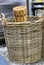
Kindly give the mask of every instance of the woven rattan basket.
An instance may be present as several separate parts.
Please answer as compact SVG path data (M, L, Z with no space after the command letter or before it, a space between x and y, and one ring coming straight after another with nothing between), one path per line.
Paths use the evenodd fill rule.
M42 45L42 26L41 25L42 19L39 19L39 17L31 16L33 17L28 17L28 21L26 22L14 22L14 20L15 19L11 18L5 20L5 18L3 23L4 31L4 32L6 43L8 50L9 56L11 61L19 63L30 63L35 62L41 59Z

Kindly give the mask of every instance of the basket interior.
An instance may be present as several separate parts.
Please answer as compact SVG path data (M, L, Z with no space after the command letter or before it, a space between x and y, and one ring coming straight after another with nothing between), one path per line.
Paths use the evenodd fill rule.
M41 18L34 16L30 17L27 17L27 21L34 22L35 22ZM6 21L9 22L15 22L15 19L13 18L7 18Z

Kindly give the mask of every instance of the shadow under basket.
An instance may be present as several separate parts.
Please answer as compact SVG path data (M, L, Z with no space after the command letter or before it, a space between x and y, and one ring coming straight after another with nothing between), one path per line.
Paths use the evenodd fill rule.
M42 50L42 23L43 19L39 19L41 18L34 16L30 16L32 17L28 17L28 21L26 22L14 22L14 18L12 18L6 19L4 26L3 24L4 30L4 32L6 44L8 49L8 53L11 61L17 63L32 63L40 60L41 58L42 52L41 54Z

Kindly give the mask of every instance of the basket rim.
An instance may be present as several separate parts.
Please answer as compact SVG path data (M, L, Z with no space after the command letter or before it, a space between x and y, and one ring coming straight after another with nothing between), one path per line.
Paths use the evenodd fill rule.
M28 16L28 18L31 17L31 18L34 17L38 17L39 19L32 22L31 23L28 19L26 22L8 22L11 18L11 20L15 19L12 17L8 19L8 17L2 24L2 25L6 25L4 26L9 25L18 25L23 24L21 25L26 24L32 24L30 25L35 24L41 22L42 24L41 20L42 22L44 19L37 16ZM36 21L36 22L35 23L35 21Z

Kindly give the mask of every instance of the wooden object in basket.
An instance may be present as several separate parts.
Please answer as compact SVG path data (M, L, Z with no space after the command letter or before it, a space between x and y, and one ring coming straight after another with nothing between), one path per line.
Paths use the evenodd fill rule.
M27 20L27 10L25 6L16 6L18 7L14 7L13 9L15 20L15 22L26 22Z

